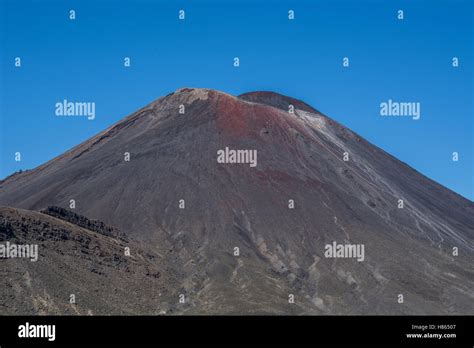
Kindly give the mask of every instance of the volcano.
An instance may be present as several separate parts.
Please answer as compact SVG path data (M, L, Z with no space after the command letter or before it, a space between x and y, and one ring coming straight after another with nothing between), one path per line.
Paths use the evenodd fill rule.
M209 89L183 88L151 103L97 135L37 168L12 175L0 182L0 234L5 242L39 243L38 262L20 259L3 259L0 313L94 314L434 314L472 314L474 310L474 203L431 180L302 101L271 92L253 92L235 96ZM77 294L74 305L69 302L70 294Z

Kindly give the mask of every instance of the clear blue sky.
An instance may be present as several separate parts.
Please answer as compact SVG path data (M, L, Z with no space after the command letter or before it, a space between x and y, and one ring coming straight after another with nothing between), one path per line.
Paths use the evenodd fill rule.
M0 0L0 99L1 126L0 139L1 179L19 169L30 169L58 155L161 96L184 86L213 88L235 94L258 90L271 90L302 99L429 177L470 199L474 199L473 142L473 1L448 0L444 1L395 0L385 1L191 1L44 1ZM421 120L384 118L379 115L379 103L388 99L421 102ZM96 103L96 119L55 117L55 103L64 99L75 101L92 101ZM127 69L122 66L125 55L132 58L132 67ZM242 67L235 69L232 65L234 56L240 57ZM342 59L345 55L350 58L350 68L342 68ZM460 65L456 70L451 65L452 56L459 57ZM67 14L70 9L76 10L76 21L70 21ZM296 20L288 21L287 15L289 9L295 10ZM177 20L180 8L186 11L186 21ZM460 152L460 162L451 161L452 151ZM22 68L14 68L14 60L17 56L22 58ZM396 19L398 9L404 9L405 20ZM14 162L15 151L22 152L22 162Z

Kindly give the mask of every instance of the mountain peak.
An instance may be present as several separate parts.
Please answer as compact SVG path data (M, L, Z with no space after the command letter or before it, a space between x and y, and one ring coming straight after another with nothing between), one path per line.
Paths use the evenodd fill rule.
M278 108L283 110L288 111L289 106L292 105L297 109L309 112L316 113L321 113L311 106L304 102L300 100L280 94L275 92L269 91L253 91L255 92L250 92L239 95L238 98L251 102L264 104Z
M165 108L171 107L171 105L177 106L182 105L188 105L192 103L196 100L210 100L216 97L222 96L235 99L236 97L224 92L207 88L183 87L165 96L158 99L151 104L155 108L158 104L161 108Z
M182 88L144 107L88 140L36 169L16 175L0 183L0 204L17 210L0 210L0 235L42 238L41 248L50 267L27 269L43 285L56 278L53 290L32 287L23 292L41 296L48 290L57 303L64 303L62 294L75 292L70 281L56 275L55 270L71 265L80 284L100 291L84 298L94 298L95 303L78 305L80 312L111 313L110 297L118 304L129 303L129 293L137 289L120 279L131 279L140 286L140 297L152 299L167 313L264 314L385 314L389 313L424 314L471 313L473 308L471 261L474 255L472 237L474 204L430 180L301 101L273 92L251 92L236 97L226 93L202 88ZM24 284L23 269L13 268L6 279L15 279L15 284ZM14 289L0 286L0 298L19 299ZM410 306L400 306L394 295L401 288ZM130 312L140 314L148 303L131 304ZM189 299L189 305L176 304L178 290ZM122 253L127 244L132 253L125 261L114 256ZM454 245L460 250L455 263L450 250ZM298 301L289 307L287 294L294 294ZM110 242L112 236L126 236L128 241ZM362 254L338 254L340 250L360 250ZM14 304L19 308L25 307L21 298ZM125 294L111 290L123 287ZM240 255L234 258L236 247Z
M224 96L242 100L249 102L271 106L286 111L288 111L290 105L293 105L295 109L299 109L308 112L321 114L318 110L303 101L272 91L256 91L244 93L236 96L230 94L222 91L206 88L186 87L182 87L167 96L173 96L183 100L183 102L189 103L197 99L206 100L210 95L217 96Z

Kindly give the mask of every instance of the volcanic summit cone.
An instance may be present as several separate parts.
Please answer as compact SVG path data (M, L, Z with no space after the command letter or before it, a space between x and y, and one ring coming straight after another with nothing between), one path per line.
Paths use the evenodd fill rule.
M0 227L5 240L39 242L40 257L37 263L18 259L2 260L4 277L10 285L1 286L0 299L10 299L0 309L2 313L85 313L315 314L472 314L474 310L474 273L473 266L474 204L426 177L303 102L271 92L254 92L235 97L215 90L184 88L159 99L83 143L37 168L13 175L0 182L0 204L9 208L0 208ZM219 163L218 154L225 149L255 151L255 163ZM327 245L357 245L365 247L363 257L331 257L326 254ZM94 297L94 301L77 301L72 311L65 294L73 293ZM130 247L130 256L122 257L125 246ZM59 230L65 238L63 242L58 241ZM75 209L70 209L70 200L75 201Z

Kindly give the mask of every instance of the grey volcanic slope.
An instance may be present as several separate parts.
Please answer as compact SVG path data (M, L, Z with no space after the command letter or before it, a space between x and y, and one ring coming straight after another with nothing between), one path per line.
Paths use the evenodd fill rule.
M163 256L156 260L156 267L163 267L172 280L165 287L174 297L155 300L157 308L173 305L173 313L302 314L474 314L474 271L473 267L474 203L434 182L301 101L270 92L253 92L236 97L214 90L185 88L159 99L73 149L35 169L14 175L0 182L0 205L37 211L51 205L68 208L70 199L76 200L75 212L115 227L138 243L136 248L150 248ZM217 151L226 147L233 149L254 149L258 151L258 165L217 163ZM335 242L341 244L364 244L365 258L361 263L353 258L326 258L324 246ZM152 289L136 292L146 303ZM178 304L178 294L185 294L186 304ZM83 283L92 288L97 286L97 280ZM185 115L178 114L179 105L185 105ZM295 304L287 302L289 294L295 295ZM130 153L130 162L124 161L124 152ZM289 200L295 200L294 210L288 207ZM186 202L183 210L178 206L181 198ZM288 112L290 103L296 108L294 113ZM141 307L134 307L133 313L142 313ZM235 246L239 248L240 256L233 255ZM404 302L398 303L398 294L403 294ZM458 248L459 256L453 256L453 247ZM350 156L348 161L342 160L345 152ZM404 208L398 208L399 200L403 200Z

